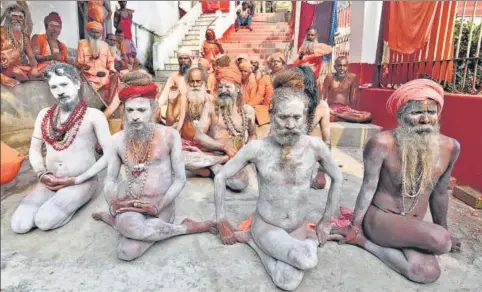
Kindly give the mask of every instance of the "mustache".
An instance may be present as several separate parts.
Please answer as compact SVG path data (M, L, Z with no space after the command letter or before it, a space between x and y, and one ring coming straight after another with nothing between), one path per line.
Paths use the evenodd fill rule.
M428 132L430 133L434 131L435 129L435 127L431 125L427 124L423 124L425 125L416 125L411 128L411 130L418 133L421 132Z

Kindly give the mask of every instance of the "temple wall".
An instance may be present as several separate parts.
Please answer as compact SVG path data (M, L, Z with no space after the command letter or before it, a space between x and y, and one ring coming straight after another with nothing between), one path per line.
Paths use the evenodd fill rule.
M442 133L457 140L461 145L461 153L457 161L452 176L458 179L458 183L468 185L482 192L482 137L481 133L482 125L482 98L479 96L471 95L449 94L445 93L444 106L442 113L440 124ZM368 88L366 89L361 89L359 109L371 112L373 115L373 123L380 126L385 130L394 129L397 125L396 119L388 114L385 105L393 90L388 89Z

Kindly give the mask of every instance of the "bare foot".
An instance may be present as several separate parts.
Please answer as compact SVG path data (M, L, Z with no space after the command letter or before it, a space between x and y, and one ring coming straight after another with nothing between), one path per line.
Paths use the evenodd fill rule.
M91 215L94 220L99 221L99 220L104 222L109 225L114 226L115 222L115 217L106 212L95 212L97 213L92 213L92 215Z
M244 231L234 232L235 237L238 242L241 243L249 243L247 242L251 239L251 235L250 230L246 230Z
M344 227L340 227L334 226L331 230L330 236L332 235L334 236L329 239L336 241L338 241L347 240L343 243L354 245L358 245L356 246L363 247L365 244L367 239L364 235L362 228L361 227L358 233L356 233L351 227L351 226ZM336 235L342 236L343 238L336 237Z
M182 222L181 224L186 226L187 228L187 232L188 234L192 233L196 233L207 232L211 230L211 228L216 227L216 222L212 221L207 221L197 222L190 219L189 218L185 218Z

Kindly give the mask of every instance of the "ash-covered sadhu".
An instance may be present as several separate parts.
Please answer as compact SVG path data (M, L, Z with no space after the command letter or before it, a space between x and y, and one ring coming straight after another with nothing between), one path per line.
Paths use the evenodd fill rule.
M173 224L175 211L175 199L184 187L186 179L181 144L181 139L178 132L171 128L156 124L153 122L154 104L158 89L154 82L143 86L133 85L120 90L119 97L124 104L124 130L115 134L113 138L114 153L110 158L104 188L104 192L109 208L109 212L100 212L92 214L93 218L104 222L112 226L119 234L117 238L117 256L124 260L132 260L139 257L156 242L178 235L208 231L216 223L208 221L198 223L186 218L181 224ZM122 164L126 173L126 179L122 180L118 177Z
M439 134L439 119L444 103L442 86L432 81L425 79L417 79L403 85L396 90L387 102L387 110L398 118L398 128L380 133L369 140L364 151L364 166L365 172L362 186L356 202L352 225L342 229L334 228L332 234L337 235L342 242L357 245L372 253L394 270L413 281L423 283L432 283L439 278L441 271L435 256L460 249L460 242L447 231L448 185L452 170L460 152L460 145L455 139ZM430 206L433 223L422 220Z

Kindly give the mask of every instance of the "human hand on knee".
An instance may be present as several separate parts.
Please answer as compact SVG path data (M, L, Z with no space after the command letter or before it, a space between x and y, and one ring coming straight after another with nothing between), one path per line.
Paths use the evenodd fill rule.
M48 174L41 175L39 179L41 183L42 183L49 189L53 191L56 191L66 186L59 184L56 182L58 178L57 178L52 174L48 173Z
M217 224L217 228L222 241L223 241L223 244L230 245L231 245L237 242L235 235L233 231L234 228L232 226L227 220L228 219L221 219Z
M126 212L136 212L145 214L153 216L158 216L158 208L154 205L148 202L139 200L131 200L127 201L123 201L117 203L119 204L117 205L114 210L114 201L113 204L112 210L114 214L118 214Z

